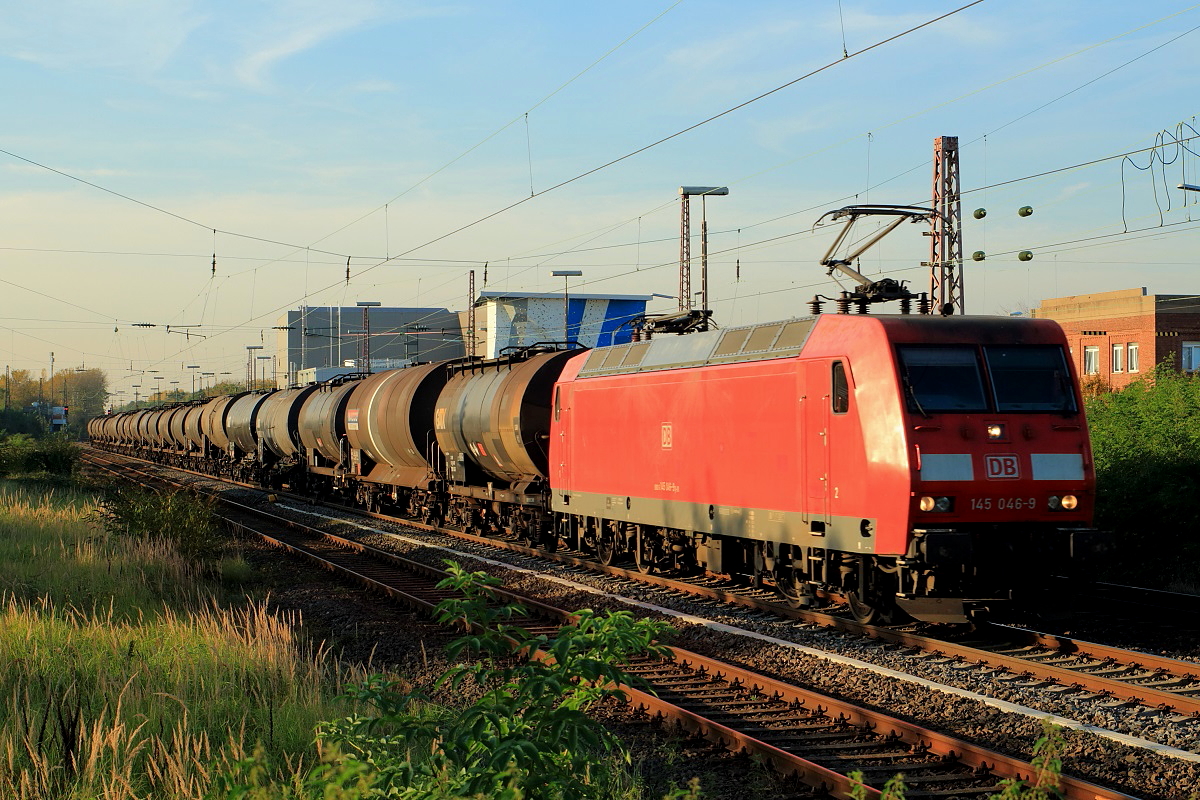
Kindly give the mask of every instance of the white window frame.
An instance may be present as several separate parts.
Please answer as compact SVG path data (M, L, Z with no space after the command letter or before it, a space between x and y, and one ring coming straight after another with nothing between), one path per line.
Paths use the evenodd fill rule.
M1093 346L1084 346L1083 351L1083 371L1085 375L1090 375L1099 374L1099 346L1091 345Z
M1133 342L1126 343L1127 361L1127 372L1132 373L1139 372L1140 367L1139 360L1140 350L1139 343Z
M1111 344L1111 373L1120 373L1124 372L1124 366L1125 344Z
M1181 343L1181 369L1186 372L1193 372L1200 369L1200 342L1192 341L1185 341Z

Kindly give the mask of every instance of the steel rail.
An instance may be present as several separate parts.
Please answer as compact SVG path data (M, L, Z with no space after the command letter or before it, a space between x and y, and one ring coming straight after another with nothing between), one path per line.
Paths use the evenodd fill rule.
M670 648L673 664L707 680L709 685L735 687L740 694L755 699L734 702L757 707L756 716L767 713L765 706L770 703L794 714L802 710L850 728L856 750L874 745L857 741L872 734L882 745L901 749L901 757L871 771L882 779L903 767L923 771L949 767L949 774L923 778L925 783L973 782L981 785L961 789L964 796L994 792L996 776L1028 781L1035 774L1032 765L887 715L807 690L680 648ZM339 554L349 550L402 571L404 575L370 566L356 568L313 548L286 541L282 535L262 531L242 520L225 517L228 524L355 581L428 614L448 593L434 587L447 572L235 501L220 499L238 515L260 519L320 542L337 544ZM657 694L626 686L621 687L633 705L673 721L684 729L736 750L748 750L771 764L783 775L791 774L811 786L819 787L838 798L882 796L878 788L747 732L760 729L761 724L744 719L741 725L726 724L663 697L678 693L670 684ZM1059 786L1067 800L1125 800L1132 796L1064 775ZM566 625L575 615L508 590L496 589L496 595ZM714 689L702 684L691 696L711 695ZM788 736L793 731L776 727L771 732ZM183 485L158 476L147 476L177 486ZM630 665L633 675L645 666ZM911 785L919 785L922 777L915 777ZM716 705L729 702L720 695ZM871 761L871 754L859 759Z

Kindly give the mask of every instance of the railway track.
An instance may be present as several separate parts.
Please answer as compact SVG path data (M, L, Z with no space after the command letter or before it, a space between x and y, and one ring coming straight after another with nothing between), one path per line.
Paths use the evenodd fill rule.
M908 797L985 797L1000 790L1003 779L1028 780L1034 773L1033 765L927 729L907 721L788 684L712 658L673 647L669 660L642 659L628 665L628 671L645 681L651 691L624 686L631 705L689 732L763 759L783 775L794 775L805 785L836 797L850 797L857 791L878 798L883 783L895 773L904 773ZM428 612L447 595L435 586L447 573L417 562L223 497L221 515L228 524L412 607ZM523 626L549 636L573 618L569 612L511 592L498 592L501 602L518 602L531 612ZM1059 784L1065 798L1126 798L1131 796L1065 775ZM111 462L103 464L93 456L88 459L96 467L127 478L130 467ZM164 477L142 473L139 482L166 483ZM849 775L856 770L862 774L861 782Z
M625 582L641 584L766 613L900 647L913 656L954 661L996 673L996 680L1043 683L1080 696L1113 703L1133 703L1167 713L1166 721L1180 723L1200 718L1200 664L1011 626L983 624L966 633L957 629L931 634L918 631L921 626L892 626L863 624L836 613L793 608L779 601L776 593L708 577L669 577L611 565L603 565L581 553L552 552L508 540L481 536L451 528L440 528L409 520L399 520L405 525L605 575ZM392 516L348 509L367 517L397 522Z

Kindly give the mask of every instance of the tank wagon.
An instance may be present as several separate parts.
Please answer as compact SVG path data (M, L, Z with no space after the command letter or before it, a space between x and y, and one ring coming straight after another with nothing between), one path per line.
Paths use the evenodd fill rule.
M1034 587L1039 577L1068 569L1106 544L1092 527L1094 476L1086 422L1064 335L1053 321L1006 318L828 314L587 350L534 346L496 359L432 363L298 389L215 398L177 412L161 435L153 411L141 410L93 420L88 429L95 443L201 469L487 534L510 536L548 549L565 545L594 553L604 563L628 559L644 571L702 571L772 585L793 606L819 604L826 589L844 593L859 620L902 613L931 622L958 622Z

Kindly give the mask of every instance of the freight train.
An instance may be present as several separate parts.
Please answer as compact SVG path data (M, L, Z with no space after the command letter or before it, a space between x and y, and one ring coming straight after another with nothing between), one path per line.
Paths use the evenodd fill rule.
M710 573L773 586L790 605L809 606L839 595L860 621L906 615L931 622L960 622L1036 587L1045 574L1061 574L1104 545L1104 537L1092 528L1095 477L1079 386L1061 329L1052 320L820 313L813 317L654 338L588 350L556 345L525 347L493 360L459 359L269 392L250 392L93 418L87 427L93 443L160 461L484 534L511 537L548 549L565 546L592 553L603 563L630 562L643 571Z

